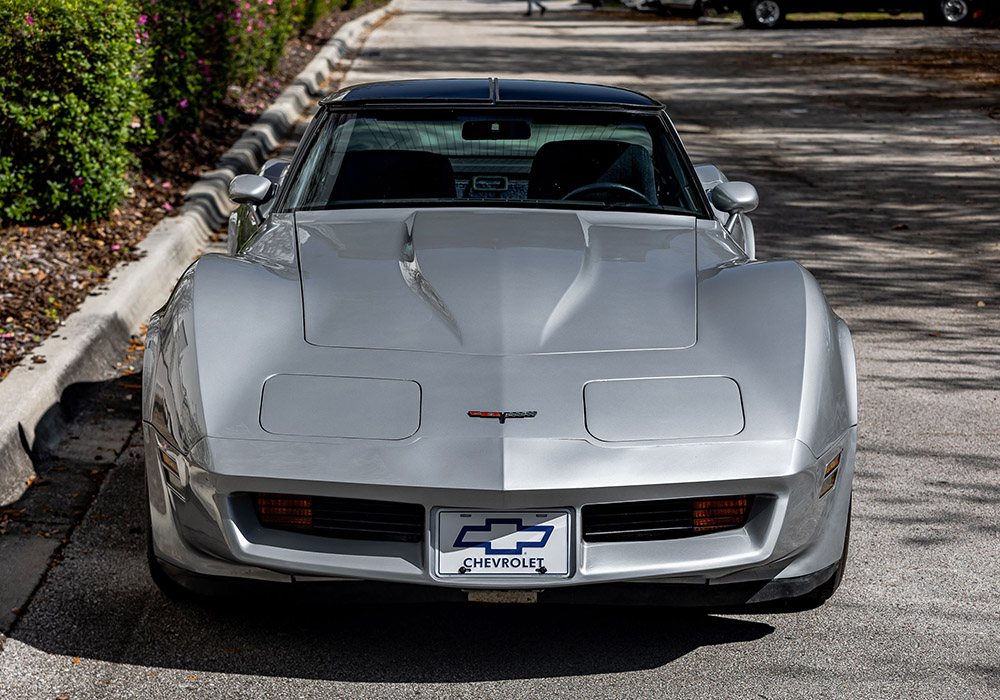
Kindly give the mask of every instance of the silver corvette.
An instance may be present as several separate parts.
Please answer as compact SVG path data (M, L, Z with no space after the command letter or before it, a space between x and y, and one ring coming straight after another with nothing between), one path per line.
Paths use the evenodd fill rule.
M855 362L848 326L832 312L814 278L795 262L757 260L748 212L757 206L757 191L709 166L693 167L661 104L636 92L601 86L519 80L467 79L388 82L349 87L325 99L290 163L270 162L257 174L234 178L229 193L241 205L230 221L229 255L204 255L184 273L167 304L150 319L144 368L143 408L152 576L168 594L228 590L241 580L280 582L304 590L313 582L349 595L525 602L596 601L731 608L802 609L823 603L839 585L846 561L857 426Z

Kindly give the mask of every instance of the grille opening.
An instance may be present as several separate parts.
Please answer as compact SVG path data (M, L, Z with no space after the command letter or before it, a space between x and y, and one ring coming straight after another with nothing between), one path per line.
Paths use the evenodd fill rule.
M753 496L741 495L712 498L678 499L586 505L582 510L582 525L583 539L588 542L615 542L648 541L676 539L741 528L745 525L753 502Z
M415 543L423 540L424 526L424 507L420 505L383 501L329 497L256 493L253 497L254 508L258 521L265 528L291 531L333 538L359 540L407 542Z

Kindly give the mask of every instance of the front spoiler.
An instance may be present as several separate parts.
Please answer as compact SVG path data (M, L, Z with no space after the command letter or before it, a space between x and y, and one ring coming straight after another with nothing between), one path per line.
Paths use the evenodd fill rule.
M841 561L812 574L793 578L718 584L624 582L558 587L538 590L537 602L558 605L658 606L695 609L705 613L751 613L797 612L820 606L839 585ZM264 600L275 599L298 603L308 602L329 605L360 604L403 604L464 603L469 601L468 590L449 587L373 581L319 581L293 576L285 582L267 581L197 574L157 559L157 566L172 580L188 592L201 596Z

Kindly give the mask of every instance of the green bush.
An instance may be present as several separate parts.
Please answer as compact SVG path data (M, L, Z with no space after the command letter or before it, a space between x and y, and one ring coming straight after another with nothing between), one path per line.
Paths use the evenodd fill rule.
M293 0L293 20L297 28L301 33L309 30L321 19L340 7L341 0L297 0Z
M90 220L107 214L121 198L127 185L124 174L132 159L128 148L147 136L147 99L141 75L142 57L133 8L129 0L1 0L0 11L0 219L20 220L32 215Z
M195 130L200 125L203 108L223 100L230 84L242 85L251 80L262 70L273 68L294 28L292 21L292 0L136 0L137 20L143 29L140 38L147 48L150 73L151 114L153 127L162 135Z
M34 215L91 220L103 217L117 204L127 187L126 170L134 162L129 149L154 136L161 139L199 129L204 109L225 99L229 86L251 83L261 71L274 68L291 33L310 29L323 16L354 0L0 0L0 219L21 220Z

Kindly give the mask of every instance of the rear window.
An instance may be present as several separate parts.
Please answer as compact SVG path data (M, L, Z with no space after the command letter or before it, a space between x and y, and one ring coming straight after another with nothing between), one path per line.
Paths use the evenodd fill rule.
M287 211L351 207L421 205L531 206L643 210L703 215L698 191L684 172L683 159L657 115L632 115L608 111L486 111L466 110L377 110L329 114L312 141L284 204Z

